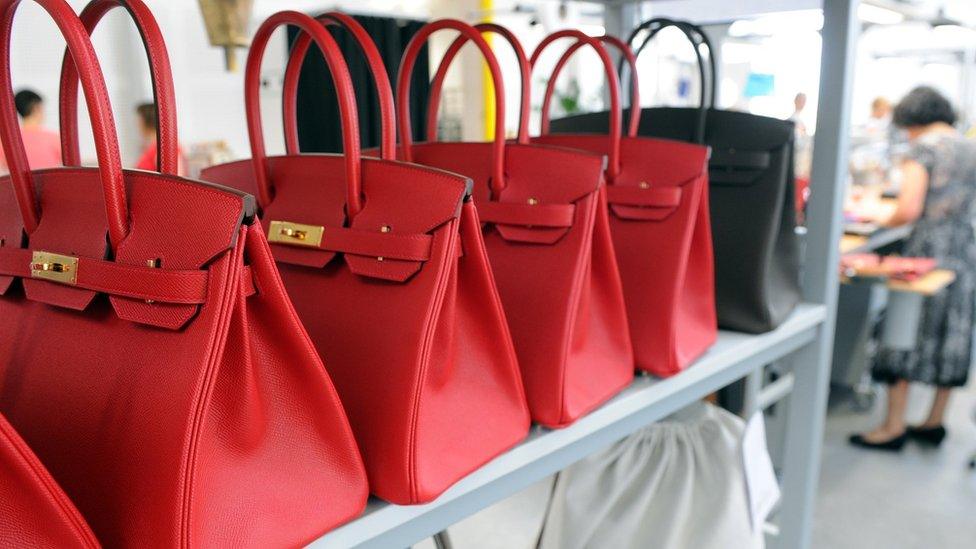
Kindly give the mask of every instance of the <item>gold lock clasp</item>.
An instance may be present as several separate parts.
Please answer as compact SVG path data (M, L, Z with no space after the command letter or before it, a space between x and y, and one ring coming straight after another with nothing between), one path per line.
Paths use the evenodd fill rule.
M271 221L268 232L268 241L274 243L313 247L319 247L323 237L325 227L308 225L284 221Z
M33 253L30 269L31 277L41 279L72 285L77 284L78 264L78 258L40 251Z

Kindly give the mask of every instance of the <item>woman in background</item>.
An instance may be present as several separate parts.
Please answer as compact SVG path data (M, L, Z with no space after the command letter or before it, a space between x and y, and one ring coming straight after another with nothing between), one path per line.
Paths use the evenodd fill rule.
M158 135L158 118L155 104L151 103L137 105L136 111L138 115L140 133L142 137L144 149L135 167L137 169L152 171L158 171L157 143ZM185 176L185 163L182 150L180 148L179 153L178 175Z
M950 102L937 91L929 87L919 87L910 92L895 108L892 122L908 134L911 149L901 166L902 184L896 207L889 212L879 212L876 221L885 226L915 224L902 252L906 257L934 257L941 267L955 271L957 277L954 283L937 295L927 298L924 304L915 348L908 351L880 348L872 372L874 380L888 384L888 407L885 422L873 431L851 436L851 442L860 447L898 451L909 438L938 447L946 435L943 418L952 388L965 385L970 371L976 301L976 239L973 226L976 197L976 145L954 129L956 114ZM919 426L907 426L904 418L910 381L934 385L937 389L928 417Z

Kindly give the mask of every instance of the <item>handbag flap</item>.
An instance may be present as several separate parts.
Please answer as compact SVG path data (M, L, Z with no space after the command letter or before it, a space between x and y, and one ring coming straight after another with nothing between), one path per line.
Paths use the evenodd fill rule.
M272 157L267 159L268 180L272 188L273 201L263 209L261 216L264 227L268 232L286 230L278 227L275 223L299 224L316 227L343 227L345 222L345 167L342 155L324 154L301 155ZM202 178L253 193L257 191L253 163L250 159L209 168L201 173ZM316 247L300 247L280 243L269 237L274 258L278 261L290 264L318 268L322 268L336 256L336 252Z
M470 194L472 182L467 178L441 170L403 162L364 158L362 163L364 207L354 219L351 228L391 237L399 237L415 241L428 236L434 229L458 217L464 198ZM345 253L345 260L351 271L362 276L400 282L404 281L420 270L425 260L399 259L386 256Z
M346 192L344 161L341 155L304 154L267 158L267 166L274 191L272 203L262 212L262 220L269 232L272 252L277 262L321 269L341 253L352 271L363 276L402 282L417 272L428 257L432 237L429 232L458 215L461 203L470 186L468 179L439 170L412 164L363 157L361 172L364 206L348 228L345 214ZM202 177L246 190L256 190L252 162L247 160L209 168L203 172ZM272 233L296 227L319 232L311 245L285 243Z
M129 235L118 247L115 262L143 267L153 260L161 270L192 270L203 269L217 257L233 248L240 228L245 221L254 217L254 197L236 191L182 178L142 171L126 171L130 214L133 224ZM119 317L134 322L172 329L180 328L196 315L200 305L162 303L111 295L110 300Z
M506 160L505 164L506 184L497 201L482 201L476 203L481 221L491 223L505 241L538 244L555 244L572 228L575 215L575 202L598 191L603 180L604 159L601 155L567 148L542 145L509 144L506 148Z
M699 145L664 139L640 137L626 137L621 141L622 168L615 184L608 187L608 200L612 213L618 218L636 221L664 221L677 211L685 194L685 186L704 176L708 153L708 148Z
M114 258L109 258L101 180L98 168L58 168L33 172L34 181L40 192L41 222L28 241L27 256L22 266L19 260L7 265L29 274L22 275L26 297L32 300L83 311L99 292L107 293L117 315L122 319L163 328L178 329L194 316L208 289L206 264L233 245L237 229L251 206L251 198L236 192L175 177L134 170L124 170L131 223L129 233L119 245ZM29 254L41 252L62 255L77 262L71 281L55 281L35 276ZM190 293L184 285L189 280L194 283L200 298L166 302L130 297L156 293L186 295ZM0 218L20 217L15 202L1 200ZM2 182L9 190L9 178ZM147 268L150 263L160 271Z

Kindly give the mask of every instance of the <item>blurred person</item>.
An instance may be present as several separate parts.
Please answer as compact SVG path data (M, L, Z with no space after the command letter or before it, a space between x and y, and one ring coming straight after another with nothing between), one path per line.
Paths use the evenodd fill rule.
M42 97L36 91L25 89L15 93L15 106L21 120L21 131L28 162L31 169L41 169L62 166L60 138L57 133L44 128L45 116L45 105ZM3 149L0 147L0 165L5 173L9 171Z
M158 171L158 157L157 144L159 123L155 103L145 103L137 106L136 110L138 117L140 134L143 142L143 151L135 166L136 169L151 171ZM178 175L185 176L185 163L182 148L179 149Z
M923 305L915 348L907 351L880 347L871 374L875 380L887 384L887 415L882 425L869 432L851 436L851 443L860 447L898 451L909 438L937 447L946 435L943 418L952 388L966 385L971 364L976 306L976 238L972 224L976 194L976 143L967 139L954 128L957 116L950 102L932 87L918 87L903 98L893 110L893 124L906 131L911 147L900 168L902 175L901 190L895 207L874 212L875 221L884 226L915 225L902 250L906 257L934 257L941 267L955 271L956 281L940 293L927 298ZM936 386L937 390L927 418L918 426L907 426L904 418L910 381Z
M789 119L795 124L794 155L794 171L796 182L796 206L800 224L804 223L805 213L805 206L809 197L809 182L812 165L813 140L804 121L805 111L808 101L807 93L799 92L794 96L794 111Z
M809 135L806 124L803 119L804 115L804 111L806 107L808 99L806 93L800 92L794 96L794 111L789 120L793 121L795 125L798 138L804 138Z
M892 120L892 104L887 98L880 96L872 100L870 117L865 124L865 129L866 133L887 139Z

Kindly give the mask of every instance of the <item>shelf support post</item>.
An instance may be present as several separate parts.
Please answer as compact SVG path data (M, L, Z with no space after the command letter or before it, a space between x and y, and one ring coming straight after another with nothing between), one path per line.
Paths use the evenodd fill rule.
M796 389L789 400L784 456L783 498L779 515L780 534L775 540L775 548L808 549L811 545L812 520L820 468L837 303L839 248L844 190L847 180L851 97L856 47L860 26L857 16L858 0L824 0L820 91L813 159L803 286L805 301L826 304L827 318L814 342L798 352L793 363Z

